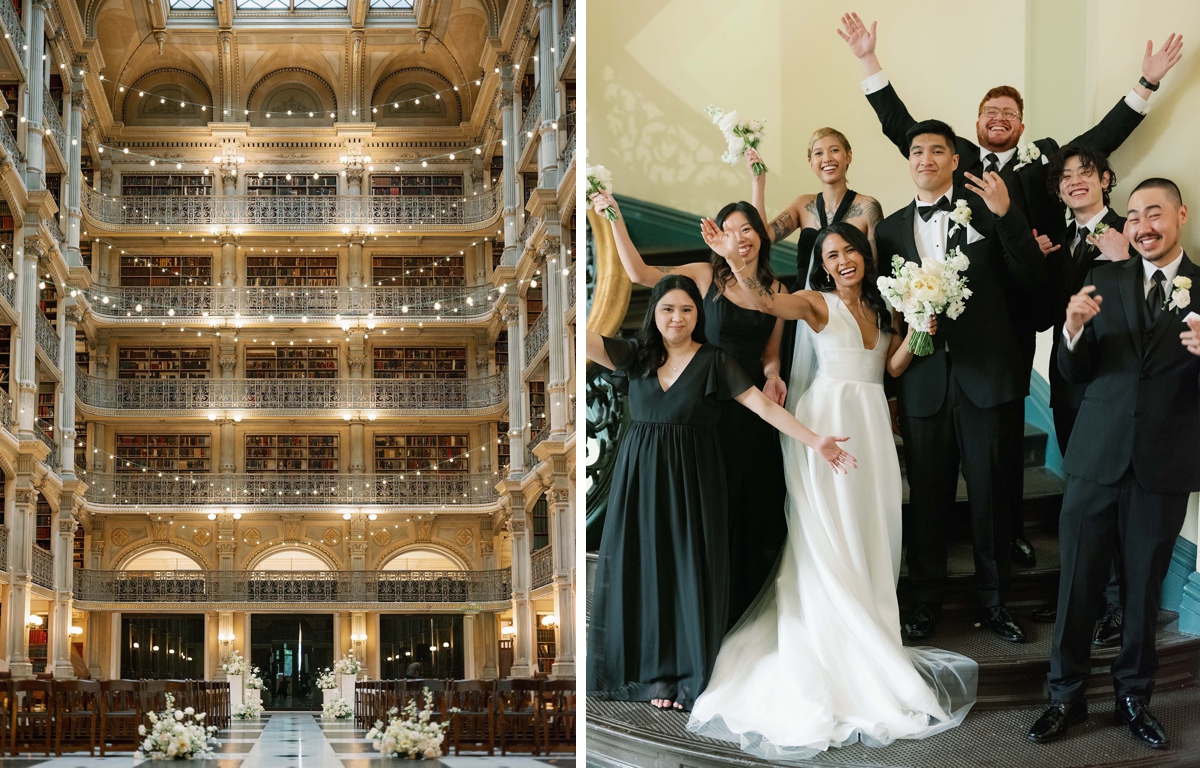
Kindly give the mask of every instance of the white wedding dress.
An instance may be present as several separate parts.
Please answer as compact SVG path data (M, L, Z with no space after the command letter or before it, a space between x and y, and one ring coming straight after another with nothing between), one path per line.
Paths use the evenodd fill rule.
M850 310L833 294L825 293L830 321L819 334L800 321L796 355L787 405L797 418L819 434L851 437L843 447L857 459L858 468L837 476L814 451L786 437L782 438L788 496L786 510L789 533L776 575L722 644L708 688L695 703L688 728L700 734L736 743L746 752L770 760L803 759L823 750L860 741L878 747L900 738L919 739L959 725L976 699L978 665L968 658L934 648L906 648L902 645L896 587L900 568L902 484L883 381L889 336L881 332L873 350L865 349L861 332ZM814 363L816 376L806 388Z

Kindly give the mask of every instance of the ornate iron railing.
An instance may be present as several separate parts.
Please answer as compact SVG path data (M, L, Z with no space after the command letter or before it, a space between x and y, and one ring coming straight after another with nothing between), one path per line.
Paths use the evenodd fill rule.
M34 584L50 589L54 589L54 567L52 554L35 544L32 549L31 568L30 578Z
M564 170L570 167L573 161L576 147L576 132L572 131L563 148L562 153L563 166Z
M8 565L7 549L8 547L8 531L7 527L0 526L0 571L7 571Z
M533 552L531 558L531 588L536 589L551 583L553 579L553 562L552 549L549 545Z
M574 274L569 274L566 276L567 282L567 308L573 308L576 304L577 284L576 275Z
M449 380L410 379L110 379L93 376L80 371L76 377L76 395L86 409L96 413L165 412L176 414L182 411L242 410L261 412L285 412L295 415L337 415L337 409L358 410L402 410L412 414L465 413L485 413L493 411L506 401L508 382L506 371L485 378Z
M469 571L104 571L79 569L74 572L74 597L76 601L107 603L448 603L482 603L499 602L511 599L511 570Z
M39 309L35 317L35 335L37 343L57 368L59 364L59 357L60 341L56 331L44 314Z
M17 15L15 8L10 2L7 6L0 3L0 20L3 24L6 38L11 39L18 63L22 60L26 37L21 20ZM16 113L19 106L15 104L9 104L9 109Z
M83 211L96 225L109 231L161 231L163 225L190 232L253 227L260 230L315 231L341 230L346 227L365 232L373 228L382 231L409 231L457 229L470 230L479 229L495 220L502 208L502 187L498 185L480 194L462 197L440 196L291 196L269 197L241 196L107 196L85 185L82 194Z
M0 293L8 303L11 308L16 309L15 302L15 292L16 286L15 273L11 264L5 255L0 255ZM9 279L10 274L14 275L14 279ZM0 119L0 126L5 125Z
M543 310L533 324L526 332L524 336L524 363L527 367L531 363L546 344L549 333L549 311Z
M156 506L205 505L238 505L292 507L314 505L367 505L426 506L480 505L496 502L495 477L489 474L447 473L414 473L378 475L315 474L199 474L139 472L89 474L85 498L97 504Z
M418 322L472 320L490 315L499 294L493 285L479 286L438 286L334 288L183 286L175 287L113 287L94 284L88 291L92 312L99 316L132 322L143 322L145 318L174 319L200 318L207 324L263 323L286 319L294 320L342 317L353 323L366 324L377 318Z
M534 448L547 438L550 431L550 425L548 417L545 426L536 434L532 435L526 447L526 460L525 467L526 471L530 470L538 464L539 460L534 452Z
M61 228L60 222L57 218L43 217L41 221L52 237L54 237L59 244L64 244L66 241L65 234Z
M0 392L0 426L12 433L13 433L12 410L12 403L5 393Z
M17 145L16 140L5 121L0 120L0 146L3 150L7 159L8 159L15 165L24 157ZM16 109L15 105L10 105L10 109ZM6 7L0 4L0 10ZM0 16L4 15L0 12Z
M565 63L570 48L575 45L576 7L576 3L572 1L565 12L560 31L557 45L558 59L559 64Z
M46 430L39 419L34 421L34 433L41 442L49 448L49 452L46 461L51 467L58 467L60 456L59 445Z
M63 127L62 120L57 110L48 87L44 86L43 97L43 116L45 120L45 127L52 132L53 139L58 146L62 157L65 161L69 156L67 150L67 137Z
M528 101L524 106L525 112L520 131L517 137L517 144L515 156L519 159L522 155L526 146L532 139L532 134L536 135L541 123L541 102L540 95L541 85L539 84L532 93Z

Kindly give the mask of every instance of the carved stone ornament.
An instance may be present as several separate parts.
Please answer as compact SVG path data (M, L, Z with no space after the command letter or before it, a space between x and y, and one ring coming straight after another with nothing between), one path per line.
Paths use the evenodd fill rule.
M237 358L235 355L229 355L227 356L220 356L218 360L222 373L227 373L232 371L236 368Z
M212 540L212 534L208 529L202 528L197 528L194 532L192 538L194 544L202 547L207 545Z
M506 305L501 311L501 315L505 323L510 324L518 322L520 318L520 312L519 307L512 305Z
M250 546L256 546L262 541L262 533L256 528L252 527L243 532L243 541Z
M473 532L468 528L463 527L459 529L455 536L455 541L461 546L466 547L471 543L474 537Z
M102 191L107 192L111 187L114 176L114 171L111 169L101 169L99 173L99 179L100 177Z
M560 237L552 235L547 235L543 240L540 247L539 254L542 260L543 264L550 259L556 259L560 256L561 241Z
M72 519L70 520L60 520L58 528L60 533L74 534L79 525L78 521Z
M569 499L568 491L556 489L548 492L547 496L549 504L553 505L562 504L566 504Z
M513 91L502 89L497 99L497 107L501 110L513 107Z
M298 521L285 521L285 539L289 541L294 541L298 539L299 535L299 525Z
M361 167L354 167L345 169L346 178L349 183L361 183L364 172Z
M491 542L480 542L480 550L481 554L485 555L489 555L493 554L494 550L494 544Z
M19 504L28 505L36 503L37 495L36 490L30 489L21 489L16 492L16 502Z
M516 520L510 519L508 523L509 530L514 533L524 532L526 529L526 522L523 520Z
M24 247L26 256L31 256L38 260L44 256L45 250L40 239L36 237L26 237L24 241Z
M96 555L102 555L104 551L106 543L102 540L96 540L94 539L91 543L91 552Z
M365 368L366 360L365 356L357 356L353 357L349 357L347 361L351 373L361 374Z
M218 542L215 546L218 553L225 555L231 555L235 553L237 546L236 542Z
M328 546L336 546L341 540L341 532L335 528L330 527L326 529L322 537L322 541Z
M431 540L432 528L432 521L418 521L416 524L416 540L419 541L427 542Z
M380 528L373 532L372 539L376 545L382 547L387 545L391 540L391 534L389 530L385 528Z
M480 168L472 168L470 171L470 180L474 186L479 186L483 184L484 178L484 171Z
M168 538L169 532L169 523L166 521L154 521L152 524L154 532L155 541L164 541Z
M353 555L365 555L369 545L365 542L354 542L348 544L349 552Z
M109 354L105 353L99 353L94 356L96 364L97 374L101 376L106 376L109 363Z
M65 310L64 315L67 323L78 325L82 320L82 312L76 307L70 307Z
M129 542L130 538L130 534L126 528L119 528L113 531L110 538L112 542L118 546L123 546Z
M238 176L238 171L234 168L222 168L220 174L222 183L229 185L236 184Z

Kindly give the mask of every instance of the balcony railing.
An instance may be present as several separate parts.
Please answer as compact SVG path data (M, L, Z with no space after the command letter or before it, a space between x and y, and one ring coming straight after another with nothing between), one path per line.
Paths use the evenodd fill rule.
M331 231L348 227L366 232L369 228L387 232L457 229L474 230L494 222L502 207L502 188L499 184L484 193L463 197L439 196L291 196L269 197L243 196L107 196L85 185L82 194L83 211L95 225L109 231L161 231L164 225L178 230L211 232L217 228L236 230L247 227L268 231Z
M7 571L8 565L7 548L8 550L8 531L7 527L0 526L0 571Z
M21 20L17 15L15 8L12 3L5 5L0 3L0 20L3 24L6 38L10 38L13 45L17 60L21 62L26 38ZM17 111L17 105L10 103L9 108Z
M552 549L549 545L533 552L531 558L531 569L532 575L531 588L536 589L551 583L553 579L553 562Z
M576 147L576 133L572 131L564 146L562 152L563 168L565 169L570 167L573 161Z
M568 294L567 299L567 308L573 308L576 304L577 281L574 274L569 274L567 277L567 290Z
M35 317L35 332L36 342L57 368L59 364L59 357L60 341L56 331L49 321L41 311L37 311Z
M15 433L12 421L12 403L4 392L0 392L0 426L11 433Z
M30 577L33 583L48 589L54 589L54 571L52 554L35 544L32 549L32 565Z
M524 361L525 367L531 363L546 344L549 331L549 312L544 310L539 315L532 326L526 332L524 338L525 352Z
M431 603L494 603L511 599L511 570L469 571L105 571L78 569L74 571L74 598L78 601L104 603Z
M533 435L526 446L526 459L525 468L527 472L540 462L535 453L534 448L547 438L550 431L550 426L549 419L546 419L546 423L539 432Z
M9 307L16 310L15 299L16 280L8 277L11 274L15 275L13 268L6 256L0 254L0 293L8 303ZM0 119L0 126L4 126L4 122Z
M10 160L15 166L23 159L23 155L19 149L15 139L5 121L0 120L0 148L2 148L6 158ZM0 3L0 9L7 7ZM15 109L14 104L9 107ZM1 11L0 16L4 16Z
M541 102L540 95L541 85L539 84L534 90L525 106L525 114L520 131L517 137L516 158L520 158L528 142L532 140L531 133L536 135L541 123Z
M89 474L85 498L95 504L156 506L233 505L288 507L319 505L443 506L488 504L496 501L495 476L488 474L422 473L356 475L336 474L196 474L140 472Z
M114 287L94 285L89 289L92 312L102 317L132 323L144 322L145 318L181 321L198 318L207 324L267 322L268 318L293 320L342 317L366 322L372 313L376 319L401 319L405 321L441 322L468 321L488 316L493 312L498 293L494 286L417 286L407 287L369 286L360 288L236 287L194 286L166 287Z
M567 55L571 47L575 45L576 6L576 2L572 1L564 15L560 31L557 48L560 66L567 60Z
M45 127L52 132L52 137L59 148L62 157L65 161L69 158L67 147L67 137L62 124L62 120L56 109L54 101L48 87L44 87L43 96L43 115L45 122Z
M46 430L40 419L34 421L34 433L41 442L48 447L49 451L46 461L51 467L58 467L60 455L59 445Z
M456 415L493 412L506 401L508 382L506 371L484 378L454 380L408 379L111 379L92 376L79 370L76 377L76 395L87 411L118 415L153 415L158 412L174 415L189 411L233 410L304 415L340 416L341 410L403 410L406 415L452 413Z
M43 217L42 223L52 237L56 239L59 244L64 244L66 240L65 234L62 230L58 219L49 217Z

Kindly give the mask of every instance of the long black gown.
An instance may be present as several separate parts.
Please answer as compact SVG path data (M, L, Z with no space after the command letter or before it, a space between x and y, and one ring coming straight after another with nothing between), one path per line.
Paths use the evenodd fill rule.
M772 572L787 535L784 507L786 492L779 432L736 401L723 402L719 431L725 459L726 481L729 502L728 539L730 563L730 604L727 626L732 627L754 600ZM715 282L704 297L706 338L735 360L756 387L762 388L766 380L762 363L763 353L776 324L776 317L736 305L723 295L718 295Z
M618 370L628 373L631 422L618 451L598 560L588 637L587 686L589 692L617 700L674 699L688 709L707 684L727 624L729 578L725 473L719 429L723 404L753 386L734 360L714 345L702 345L666 393L654 373L644 376L636 360L637 342L605 338L606 351Z

